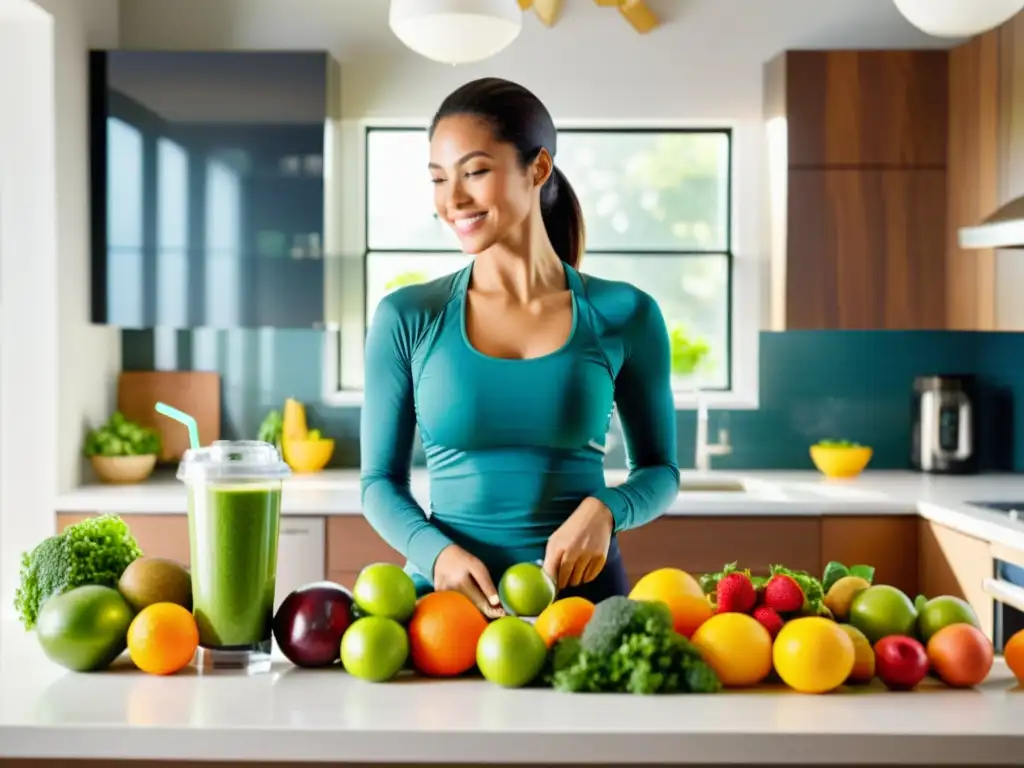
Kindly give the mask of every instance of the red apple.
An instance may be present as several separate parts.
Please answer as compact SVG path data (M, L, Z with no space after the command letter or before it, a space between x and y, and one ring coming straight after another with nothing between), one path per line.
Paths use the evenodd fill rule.
M876 674L889 689L896 691L913 689L924 679L930 668L928 657L924 646L916 639L903 635L890 635L880 639L874 646L876 661Z
M299 588L289 594L281 604L273 620L273 634L282 653L294 664L301 667L320 667L329 665L339 660L341 637L353 620L353 598L348 590L332 582L316 582Z

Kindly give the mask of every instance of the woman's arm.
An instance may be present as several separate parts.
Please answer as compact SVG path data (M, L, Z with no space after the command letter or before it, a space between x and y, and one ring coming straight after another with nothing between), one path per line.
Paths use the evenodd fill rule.
M671 381L671 358L669 337L662 313L656 302L647 293L641 293L638 305L625 330L625 359L616 381L615 400L620 416L627 457L628 479L622 484L592 494L609 508L616 532L640 526L661 515L677 497L679 490L679 472L677 458L676 416Z
M440 551L453 542L430 522L410 491L410 467L416 423L411 365L413 342L408 323L403 321L402 308L389 296L383 299L376 310L366 338L364 400L361 415L360 435L361 453L361 497L364 516L383 539L404 556L423 574L432 580L435 561Z

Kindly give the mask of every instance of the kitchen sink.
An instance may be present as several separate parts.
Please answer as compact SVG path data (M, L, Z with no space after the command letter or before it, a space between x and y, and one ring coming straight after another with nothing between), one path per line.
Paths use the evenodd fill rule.
M742 493L749 492L742 481L726 478L706 478L702 479L692 478L681 478L679 485L680 492L717 493L721 492Z

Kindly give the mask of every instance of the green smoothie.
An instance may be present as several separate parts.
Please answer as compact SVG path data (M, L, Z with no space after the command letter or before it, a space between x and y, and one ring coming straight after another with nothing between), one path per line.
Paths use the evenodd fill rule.
M212 649L239 649L269 647L271 639L276 577L281 499L280 481L269 483L245 483L205 482L190 484L188 488L188 507L194 616L198 625L200 647Z

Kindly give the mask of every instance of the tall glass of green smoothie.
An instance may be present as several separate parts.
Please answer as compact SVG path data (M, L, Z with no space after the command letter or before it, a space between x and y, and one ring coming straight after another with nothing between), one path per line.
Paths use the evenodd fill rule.
M187 489L193 611L199 630L198 668L202 671L234 670L248 672L269 671L283 480L291 472L273 445L258 441L217 441L208 446L187 451L177 472Z

